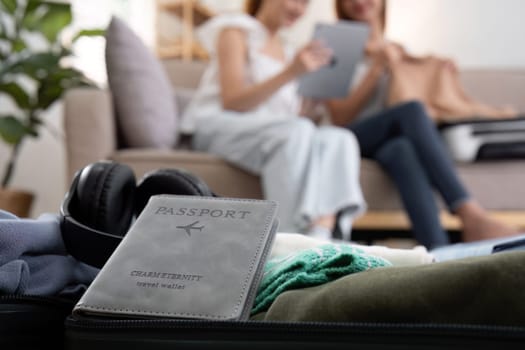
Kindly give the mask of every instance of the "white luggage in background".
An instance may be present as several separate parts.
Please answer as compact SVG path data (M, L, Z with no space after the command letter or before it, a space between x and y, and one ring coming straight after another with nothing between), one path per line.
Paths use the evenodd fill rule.
M444 140L454 160L462 162L470 162L486 160L507 159L525 159L525 116L523 117L508 119L475 119L462 121L455 123L448 123L440 126L440 130Z

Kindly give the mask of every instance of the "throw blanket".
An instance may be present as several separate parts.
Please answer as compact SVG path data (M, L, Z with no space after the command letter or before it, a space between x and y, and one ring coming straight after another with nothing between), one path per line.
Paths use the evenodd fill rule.
M435 57L416 57L409 55L405 52L400 59L390 65L390 71L391 77L387 105L393 105L411 100L419 100L427 107L427 111L434 121L438 123L463 119L480 118L508 118L517 116L517 112L509 108L500 108L481 103L468 95L463 87L458 73L446 60Z
M257 314L252 318L258 320L348 322L370 322L407 323L415 322L477 324L511 326L525 326L525 299L522 294L525 289L525 276L522 269L525 264L525 252L509 252L480 257L473 257L444 262L414 266L392 267L349 275L326 284L314 287L287 291L278 296L267 312Z
M10 213L0 210L0 294L23 294L43 296L57 296L69 298L76 298L83 293L94 278L99 270L78 261L67 254L62 238L58 215L45 214L37 219L20 219Z
M326 283L347 275L380 267L391 266L391 263L384 259L367 254L361 249L345 245L326 244L317 248L309 249L280 258L272 259L266 263L264 273L252 311L253 314L266 310L272 303L278 295L288 290L314 286Z

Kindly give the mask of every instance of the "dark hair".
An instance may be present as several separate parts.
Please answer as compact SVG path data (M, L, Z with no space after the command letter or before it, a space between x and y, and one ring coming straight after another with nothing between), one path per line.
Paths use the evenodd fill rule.
M255 17L261 6L263 2L263 0L246 0L245 3L245 11L250 15Z
M354 20L354 19L347 15L344 10L342 3L343 3L343 0L336 0L335 3L335 8L336 14L338 19L343 20ZM383 2L383 8L381 14L381 21L382 29L385 30L386 26L386 16L387 0L382 0Z

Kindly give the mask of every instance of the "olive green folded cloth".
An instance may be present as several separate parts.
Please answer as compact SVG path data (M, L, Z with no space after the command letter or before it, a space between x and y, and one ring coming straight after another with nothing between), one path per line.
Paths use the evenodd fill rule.
M310 249L306 249L284 257L270 260L266 263L264 272L252 310L252 314L266 310L272 303L278 295L288 290L303 288L323 284L353 273L360 272L380 267L391 266L390 262L382 258L367 254L361 249L345 245L326 244L322 246Z
M260 320L345 322L428 323L447 323L497 325L508 326L525 326L525 251L498 253L481 257L472 257L449 261L415 266L385 268L372 270L365 273L352 274L319 286L286 291L278 296L266 312L258 314L251 318Z

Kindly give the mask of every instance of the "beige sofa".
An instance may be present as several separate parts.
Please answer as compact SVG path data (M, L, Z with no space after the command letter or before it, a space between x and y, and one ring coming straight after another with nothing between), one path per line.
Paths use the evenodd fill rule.
M220 195L233 197L262 198L262 191L258 177L241 170L211 155L180 148L171 150L147 149L122 149L117 146L117 131L110 92L92 89L73 89L65 97L65 124L68 182L72 179L73 174L88 163L102 159L111 159L131 165L138 177L150 170L162 167L184 168L203 178ZM475 197L496 216L525 228L525 160L475 163L471 164L458 164L459 174ZM397 191L376 163L363 159L361 173L361 184L370 210L354 224L356 229L405 229L410 226L402 208ZM498 105L511 104L525 112L525 71L514 71L480 70L462 72L462 78L468 91L486 102ZM205 65L198 62L184 62L167 59L164 63L174 87L179 108L183 109L197 85ZM443 211L442 220L447 229L458 229L457 221Z

